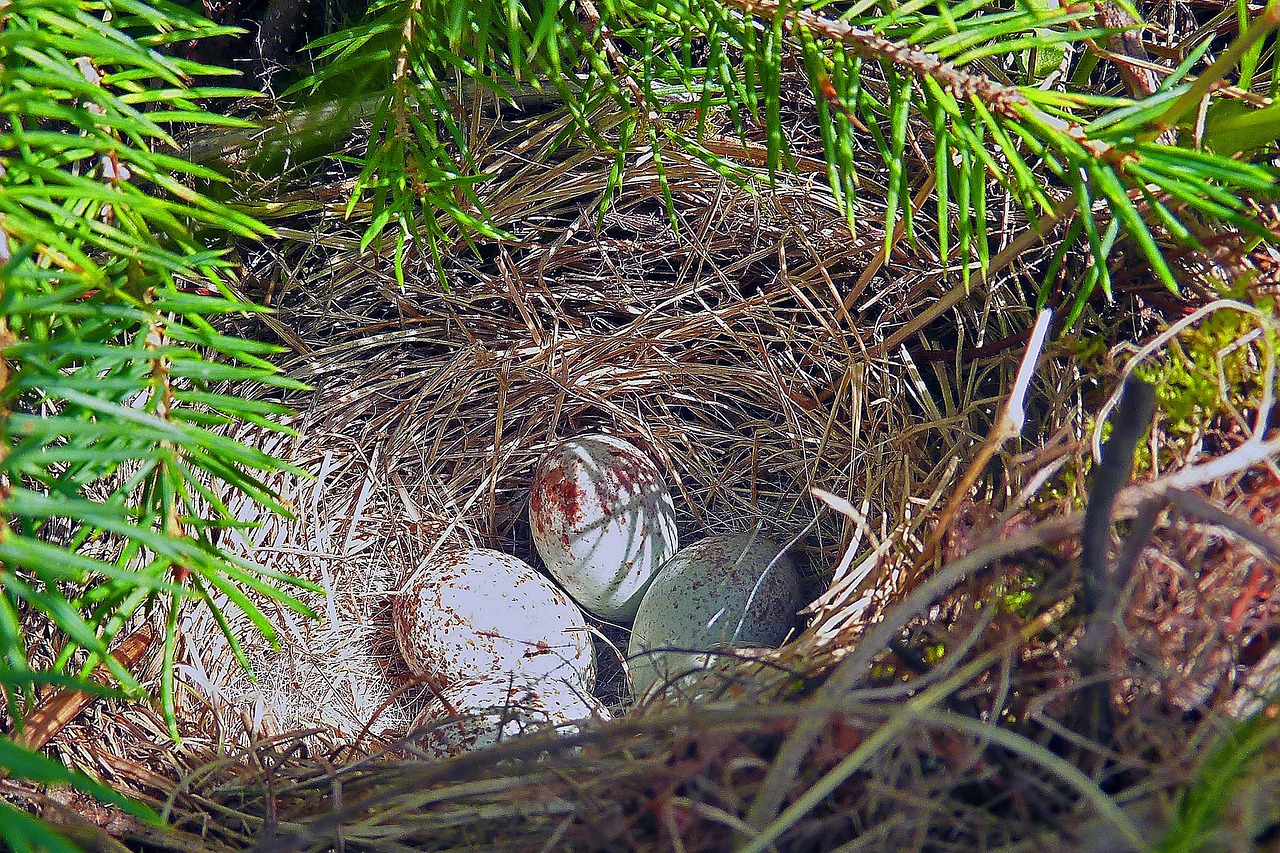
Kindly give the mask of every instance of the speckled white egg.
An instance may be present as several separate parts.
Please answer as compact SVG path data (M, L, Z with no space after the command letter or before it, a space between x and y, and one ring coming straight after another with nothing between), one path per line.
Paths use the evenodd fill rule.
M576 733L594 721L608 720L610 716L606 708L578 683L555 678L532 678L518 674L514 677L496 676L454 684L429 703L417 720L412 740L426 758L441 759L484 748L520 735L553 729L562 734Z
M634 622L628 653L634 692L638 697L656 682L674 678L707 664L707 657L692 652L748 646L775 646L783 640L792 626L800 597L800 582L794 563L779 544L753 533L711 536L683 549L664 564L645 595ZM680 652L660 652L663 648L684 650Z
M540 460L534 475L528 506L534 543L549 571L583 607L602 618L625 621L634 617L647 586L663 563L676 552L678 545L674 506L660 471L642 451L627 442L610 436L592 435L565 440Z
M483 548L460 548L440 552L405 584L393 605L393 620L397 641L410 670L440 686L497 673L519 672L533 676L551 676L573 680L589 692L595 681L594 645L582 611L547 578L514 556Z

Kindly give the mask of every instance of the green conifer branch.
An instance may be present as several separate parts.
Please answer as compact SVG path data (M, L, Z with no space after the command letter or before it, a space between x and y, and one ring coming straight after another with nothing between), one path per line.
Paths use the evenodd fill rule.
M0 0L0 316L0 690L16 727L32 706L36 684L51 683L102 693L88 676L99 665L111 673L117 694L139 695L140 684L107 650L113 639L144 606L157 603L173 617L180 602L208 588L250 587L302 613L307 610L289 590L292 582L231 558L214 545L218 530L237 523L219 496L239 491L270 508L285 509L261 478L289 466L221 435L222 425L250 420L268 424L284 407L246 401L220 387L225 383L302 387L279 376L265 357L277 348L219 334L210 321L221 314L259 310L218 290L226 263L217 247L229 235L260 237L265 226L192 189L194 180L218 180L218 174L161 151L177 147L166 126L174 122L234 127L243 123L203 110L195 98L248 94L220 87L186 88L192 77L220 72L157 50L172 42L226 32L178 7L121 0ZM34 669L24 633L38 615L62 633L49 669ZM175 735L173 680L167 676L160 700ZM0 769L17 770L30 757L0 749ZM0 846L22 842L16 824L1 820ZM172 661L177 635L165 638L167 660ZM99 557L81 552L88 543L99 543Z
M1174 291L1179 283L1164 254L1172 243L1195 243L1189 219L1205 219L1261 240L1272 238L1251 205L1276 196L1275 169L1202 150L1171 135L1189 105L1220 96L1224 76L1248 57L1260 63L1257 46L1277 25L1274 2L1204 74L1192 78L1190 63L1173 71L1150 97L1099 96L1081 89L1050 90L1001 79L993 60L1079 44L1100 52L1099 42L1141 46L1132 33L1116 29L1134 19L1111 8L999 8L978 0L938 10L917 3L894 8L864 2L840 17L778 0L718 0L710 5L673 0L579 0L578 4L521 2L514 16L510 4L394 0L379 4L376 31L401 39L374 43L367 28L322 39L324 55L338 59L307 82L313 87L377 65L377 56L397 57L387 104L391 116L417 115L413 129L377 122L358 190L372 194L375 212L365 243L398 221L398 255L420 227L432 247L447 238L443 223L485 228L465 131L454 118L460 83L483 86L512 103L525 85L557 91L589 143L624 160L626 149L648 141L664 194L669 197L662 148L676 143L736 181L737 166L705 144L708 115L721 108L745 141L748 121L763 126L771 175L789 162L781 126L779 72L784 54L797 48L813 88L832 189L853 214L857 198L858 147L872 140L888 173L888 236L900 218L912 236L914 188L901 158L910 117L922 113L934 130L934 166L943 261L958 253L963 276L987 263L986 179L1002 182L1033 219L1055 207L1046 189L1055 181L1075 191L1079 221L1094 261L1074 297L1078 309L1095 285L1110 290L1106 255L1123 233L1145 254L1155 275ZM593 118L606 100L622 116L607 133L598 132ZM413 164L417 182L398 187L386 183L398 163ZM868 93L863 76L874 69L885 81L886 103ZM667 117L696 110L696 120L688 127ZM708 57L702 67L691 62L695 40ZM612 174L605 204L621 185L621 169ZM1091 206L1104 201L1111 212L1096 219ZM432 95L427 105L415 94L424 89ZM1274 138L1259 132L1264 147Z

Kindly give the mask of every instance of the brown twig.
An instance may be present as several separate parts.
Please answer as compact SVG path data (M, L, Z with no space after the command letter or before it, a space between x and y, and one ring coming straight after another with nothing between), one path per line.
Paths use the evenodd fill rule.
M1051 211L1024 229L991 259L980 278L985 282L992 281L998 273L1019 260L1023 254L1046 239L1055 228L1073 218L1077 207L1076 195L1072 193ZM901 328L870 349L867 357L875 358L894 351L905 342L913 337L934 320L971 295L971 290L956 283L926 309L915 316Z
M1280 564L1280 542L1250 520L1236 516L1212 504L1196 493L1180 489L1170 489L1164 496L1176 508L1185 514L1221 527L1260 549L1272 561Z
M648 121L657 123L661 121L661 114L651 106L644 90L635 79L625 59L612 38L612 31L608 24L604 23L597 8L592 0L578 0L589 25L591 33L600 38L603 52L614 67L617 78L628 91L633 108Z
M1115 64L1131 95L1138 97L1149 97L1158 90L1160 81L1155 72L1146 66L1149 59L1141 34L1142 23L1134 18L1131 13L1112 0L1102 0L1097 4L1098 22L1102 27L1120 31L1108 36L1107 43L1111 51L1110 57Z
M938 363L958 360L971 361L998 355L1017 345L1028 341L1032 332L1031 327L1024 330L984 345L968 347L961 349L934 349L908 348L913 359L925 363Z
M28 750L39 750L52 739L69 723L99 697L94 694L72 688L65 688L44 700L26 716L21 730L12 736L13 743ZM155 639L154 631L144 626L127 637L118 644L111 654L125 669L130 669L138 663L151 647ZM100 667L90 676L90 680L105 686L112 682L107 670Z

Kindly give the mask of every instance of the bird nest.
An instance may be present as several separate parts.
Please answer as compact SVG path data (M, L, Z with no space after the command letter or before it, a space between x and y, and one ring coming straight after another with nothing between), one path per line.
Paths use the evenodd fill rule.
M1062 340L1036 370L1021 447L999 430L1031 322L1019 277L1037 260L1029 227L1010 216L987 275L967 291L921 239L910 252L875 228L882 219L871 174L854 233L820 177L734 185L677 150L663 154L677 222L670 221L653 162L632 162L620 199L598 213L612 159L587 153L537 166L508 145L478 155L487 213L512 236L427 256L359 252L359 236L308 193L307 215L277 226L281 239L245 262L238 288L277 313L245 320L241 332L282 343L281 370L312 389L283 397L297 412L286 435L248 426L237 434L310 473L272 478L294 517L260 516L244 501L231 506L254 526L227 532L222 545L238 555L312 581L310 621L259 597L278 634L273 643L233 607L222 607L255 675L246 675L208 610L184 610L178 668L180 745L162 748L164 725L150 709L97 703L51 747L67 764L91 769L167 810L169 839L114 815L110 832L138 844L224 851L247 847L470 850L747 849L828 850L847 842L882 849L984 849L1021 843L1080 850L1124 849L1168 828L1172 789L1196 781L1197 751L1270 700L1277 683L1274 647L1277 490L1265 413L1272 401L1271 322L1253 313L1199 370L1213 390L1197 435L1145 460L1139 483L1118 496L1117 514L1148 526L1125 560L1134 579L1115 600L1115 641L1083 682L1073 653L1082 626L1075 561L1092 469L1088 435L1101 402L1087 370L1114 384L1123 362ZM642 446L671 482L682 541L753 528L795 546L811 601L781 649L744 656L688 689L566 738L530 736L444 762L403 761L424 693L400 662L388 618L393 592L441 547L469 542L536 562L526 516L530 479L539 456L561 437L604 431ZM617 710L625 705L621 627L598 622L602 695ZM1277 821L1261 806L1238 819L1242 839ZM1168 336L1127 364L1181 356ZM1081 700L1098 683L1115 686L1101 707ZM1182 503L1142 514L1155 496ZM153 660L140 678L160 678Z
M402 284L389 264L351 250L354 240L334 222L258 261L245 282L281 282L248 294L277 308L255 335L279 337L290 349L281 368L313 389L285 400L298 411L290 437L251 426L238 435L308 470L314 480L279 474L272 483L293 507L293 519L242 517L261 526L229 533L221 544L243 558L314 581L324 592L302 597L321 618L307 621L263 599L280 625L277 648L226 607L257 681L243 672L209 612L197 609L183 624L194 653L182 670L233 741L314 727L332 742L373 747L404 733L420 698L399 662L387 615L391 596L408 575L445 544L462 542L505 550L535 564L527 518L528 491L536 460L560 438L604 431L642 446L666 475L676 500L681 539L753 529L794 547L811 601L828 590L843 554L877 542L912 513L910 500L940 490L947 449L968 439L961 410L953 429L921 430L924 383L907 350L875 359L869 352L910 317L904 307L927 270L869 277L860 301L848 301L849 286L874 265L884 237L874 231L855 237L827 190L803 181L768 192L729 185L695 162L675 165L679 229L665 216L652 173L636 169L624 198L597 223L573 210L583 200L561 193L558 208L527 217L513 239L444 257L444 278L422 258L408 259ZM816 607L808 634L859 622L880 579L867 573ZM616 645L626 645L623 627L597 622L603 664L601 695L616 705L626 697ZM812 490L819 488L856 508L852 516L830 512Z
M1022 346L1000 346L962 368L931 359L933 326L891 352L882 345L913 318L882 287L851 315L828 283L859 275L836 212L798 228L793 210L815 211L810 187L784 187L772 197L723 186L679 202L689 221L675 231L644 195L552 244L532 239L449 260L445 288L423 267L398 284L391 270L326 255L317 245L293 247L301 289L272 293L294 354L283 367L315 390L295 398L297 438L276 438L278 451L316 475L287 488L297 519L263 524L244 554L315 580L328 592L310 600L321 619L282 632L280 653L245 634L252 661L288 661L288 675L250 685L227 656L204 672L231 699L217 714L227 739L251 743L242 760L181 797L175 825L191 830L213 801L225 820L214 848L257 842L295 851L392 843L423 849L752 849L823 850L851 840L896 849L982 849L1047 835L1062 849L1121 849L1184 830L1172 791L1203 784L1216 766L1199 754L1267 706L1277 691L1275 510L1274 440L1261 418L1276 378L1265 316L1218 302L1133 355L1119 350L1101 364L1117 378L1137 367L1168 387L1169 375L1198 372L1211 391L1197 437L1180 441L1174 415L1161 415L1140 483L1119 494L1116 513L1136 525L1114 558L1132 580L1115 593L1114 634L1100 665L1077 660L1078 627L1102 616L1081 612L1076 560L1092 457L1088 410L1061 404L1082 392L1067 342L1040 365L1027 428L1031 451L1009 454L994 428ZM683 537L758 527L801 553L813 599L791 639L775 652L749 655L606 726L556 738L530 736L445 762L403 761L420 697L398 663L385 616L390 594L408 573L451 539L499 548L535 562L525 513L530 475L538 458L556 439L605 430L643 446L671 478ZM1274 777L1248 770L1253 799L1225 807L1237 842L1275 831ZM1175 345L1201 321L1229 314L1240 329L1205 364ZM298 688L326 699L265 729L272 691ZM954 342L993 335L993 311L946 315ZM964 498L968 461L995 457L1004 477ZM328 747L329 762L287 760L301 733ZM356 699L341 687L355 665L377 674L376 689ZM597 623L605 659L624 636L620 627ZM626 700L616 667L602 690L617 710ZM805 253L819 234L831 234L826 250Z

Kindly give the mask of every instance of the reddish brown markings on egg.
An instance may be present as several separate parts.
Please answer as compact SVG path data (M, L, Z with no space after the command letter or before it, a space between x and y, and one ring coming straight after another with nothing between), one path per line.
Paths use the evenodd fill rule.
M602 474L595 485L602 508L606 514L625 508L641 495L652 490L657 480L657 472L647 458L628 451L610 449L605 451L602 467Z
M582 523L583 516L582 500L583 495L575 480L567 475L565 468L562 464L554 465L540 477L530 496L530 505L534 523L545 531L544 525L553 518L563 519L563 528L571 528Z

